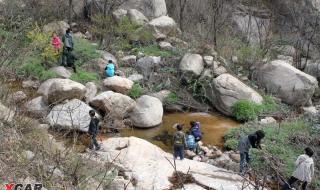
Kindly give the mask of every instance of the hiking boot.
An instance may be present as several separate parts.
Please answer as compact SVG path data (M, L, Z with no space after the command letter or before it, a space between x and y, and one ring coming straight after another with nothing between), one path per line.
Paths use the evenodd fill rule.
M101 149L101 147L96 147L95 151L96 150L97 151Z

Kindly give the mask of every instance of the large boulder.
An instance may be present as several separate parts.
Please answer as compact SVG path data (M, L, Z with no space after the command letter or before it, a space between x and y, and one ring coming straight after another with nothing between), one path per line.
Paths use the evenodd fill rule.
M112 162L124 169L124 173L126 173L129 178L135 180L135 189L143 190L158 189L171 189L172 184L168 179L173 176L175 170L171 163L174 163L172 154L164 152L162 149L142 139L134 137L126 137L124 138L110 138L102 142L102 147L104 151L97 151L97 158L93 157L87 154L85 156L94 160L105 162ZM248 190L253 188L246 180L242 180L242 177L234 173L203 162L199 162L187 159L182 161L178 160L175 162L177 171L190 174L195 179L195 183L200 185L206 189L227 190L234 190L239 189ZM201 189L194 185L190 190L194 188Z
M204 68L204 64L202 56L198 54L192 54L188 53L186 54L185 54L181 61L179 66L180 70L184 73L191 73L196 76L199 76L203 70Z
M150 21L139 11L135 9L129 9L127 15L132 23L133 23L137 25L144 25Z
M161 61L161 57L152 56L148 56L139 59L136 64L136 68L138 72L140 72L143 76L148 78L150 75L152 73L156 71L160 65Z
M125 17L127 16L128 11L124 9L119 9L115 10L112 14L113 18L117 20L118 21L119 21Z
M176 23L171 17L165 16L160 16L162 17L156 18L154 19L149 22L149 26L151 26L155 34L162 34L167 35L176 33L178 30L178 28Z
M44 118L46 116L49 109L47 103L43 97L44 96L40 96L38 97L33 99L25 103L24 106L26 113L31 116L37 118Z
M114 117L122 119L126 114L127 112L132 110L133 109L135 105L135 101L128 96L118 93L116 93L112 91L106 91L93 98L90 102L90 105L98 110L100 110L106 113L111 113Z
M129 113L129 117L132 122L133 125L137 127L143 128L147 128L154 127L162 123L163 111L163 106L161 101L157 98L146 95L144 95L137 99L136 104L136 105L133 110Z
M86 86L86 90L85 97L87 103L91 101L96 95L98 91L98 89L97 85L93 82L87 82L85 86Z
M142 13L147 17L150 18L154 18L159 17L165 15L167 15L167 11L166 4L165 0L127 0L119 7L122 9L128 10L131 9L136 9Z
M267 63L259 67L254 71L253 76L259 86L266 89L267 92L273 94L284 102L289 104L298 106L303 105L309 103L318 85L317 79L297 69L286 62L281 60L276 60L269 63Z
M207 94L211 99L212 102L216 109L223 113L224 114L230 116L232 115L232 108L233 104L239 100L248 100L256 103L261 104L263 100L262 96L239 80L235 77L229 74L223 74L212 80L213 81L212 88L208 87L207 90Z
M101 53L102 59L103 59L107 62L106 63L110 60L114 61L113 62L113 63L117 63L117 61L116 57L112 54L106 51L98 50L97 51L100 55Z
M101 76L105 76L105 68L107 64L107 61L101 58L97 58L92 60L91 60L85 63L81 66L81 68L87 71L98 73Z
M61 127L67 129L74 130L78 130L86 132L88 131L88 126L90 122L90 120L89 111L93 109L89 106L83 102L77 99L73 99L65 103L54 106L46 118L47 122L52 126L57 127Z
M127 93L132 87L134 83L130 80L126 78L118 76L112 76L114 77L110 77L106 78L103 82L103 85L108 89L112 90L116 92L123 93Z
M83 99L85 95L86 91L86 87L83 85L77 82L67 79L60 79L62 80L57 80L52 83L49 88L48 93L47 99L49 104L53 103L57 103L67 99L72 99L76 98L79 99Z
M56 66L58 67L54 67L49 70L57 74L59 77L67 79L71 77L72 73L64 67L62 66Z
M65 33L65 31L69 28L70 28L69 24L63 21L56 21L49 23L43 27L43 31L48 34L52 34L50 33L55 32L60 35L66 34Z
M50 88L53 83L64 79L55 78L51 78L53 79L49 79L45 81L42 83L41 84L38 89L37 91L37 95L38 94L42 96L44 96L45 100L47 100L48 94Z
M317 78L320 78L320 66L319 62L307 62L307 63L304 69L304 72Z

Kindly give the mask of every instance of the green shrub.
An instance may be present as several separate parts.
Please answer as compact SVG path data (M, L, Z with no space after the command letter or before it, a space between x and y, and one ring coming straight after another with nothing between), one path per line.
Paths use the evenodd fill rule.
M30 43L31 43L29 47L30 48L34 49L40 52L41 58L43 62L44 60L47 64L52 65L58 62L59 54L59 52L55 50L51 43L49 34L43 32L40 27L36 24L31 31L27 32L27 34L26 35Z
M263 111L266 112L270 112L277 111L279 107L279 105L277 104L272 96L266 95L267 96L263 96Z
M84 71L85 70L78 69L77 72L72 74L70 78L72 80L82 83L93 82L91 81L95 82L99 80L99 75L97 73Z
M246 46L241 46L236 53L238 57L240 62L243 64L251 63L255 63L257 61L263 59L264 55L264 51L258 47L256 46L248 45L244 45Z
M90 60L101 57L101 56L97 51L97 45L93 44L89 41L85 39L79 38L74 38L74 52L78 60L76 61L76 65L80 66L84 63Z
M32 76L37 78L42 81L52 78L58 77L56 76L58 75L54 72L46 70L41 64L37 63L36 64L28 63L29 64L25 64L18 68L17 73L21 75L21 74L27 77Z
M156 56L167 57L171 57L175 55L175 53L173 51L161 50L158 45L150 45L148 46L144 46L133 49L133 54L137 54L136 55L140 52L141 52L146 55L149 56Z
M233 104L232 108L232 112L235 118L240 121L244 121L255 120L258 116L259 114L262 110L262 106L254 102L246 100L240 100Z
M309 138L311 133L311 128L307 122L299 120L295 121L282 123L280 127L276 124L270 124L263 127L263 129L266 135L262 142L265 146L263 152L259 150L255 149L251 149L251 154L253 158L253 162L250 165L264 173L265 169L269 164L262 158L265 156L272 156L275 160L279 160L280 165L279 165L279 171L287 176L291 175L294 169L294 162L298 156L303 153L303 148L309 145L304 145L292 143L291 139L297 135L302 135L306 138ZM230 129L224 136L225 143L225 147L230 148L236 150L239 139L239 134L246 135L252 133L260 128L255 125L244 125L243 127ZM302 130L304 132L301 134Z
M132 87L128 93L128 94L131 98L136 99L140 97L142 93L142 89L143 90L141 86L137 83L135 83Z
M179 97L176 93L172 92L168 95L169 96L165 98L165 102L171 104L173 104L178 102L180 98Z

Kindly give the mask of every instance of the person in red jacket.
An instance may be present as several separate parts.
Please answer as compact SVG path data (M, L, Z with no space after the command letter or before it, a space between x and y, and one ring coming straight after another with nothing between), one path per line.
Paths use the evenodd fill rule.
M58 35L57 36L56 32L53 32L52 34L51 43L53 46L57 54L58 53L59 53L61 48L61 44L62 44L60 39Z

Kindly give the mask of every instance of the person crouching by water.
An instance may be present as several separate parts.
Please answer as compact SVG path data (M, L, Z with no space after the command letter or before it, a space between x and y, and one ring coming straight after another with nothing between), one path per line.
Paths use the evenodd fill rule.
M197 155L199 151L199 147L197 142L196 141L194 136L188 131L186 133L186 147L190 150L196 153Z
M93 150L95 147L95 150L99 150L100 149L100 145L98 143L97 138L96 140L97 136L97 135L99 131L99 122L100 122L98 118L95 115L95 111L90 109L89 114L91 118L89 126L89 128L88 132L91 137L91 142L89 148L89 149Z
M302 185L302 190L307 190L308 183L310 183L311 182L314 175L314 162L312 157L314 153L312 149L308 147L306 148L305 149L305 154L300 155L297 159L295 163L296 168L292 175L287 182L282 188L282 190L287 190L292 188L290 186L296 182L296 181L300 181L303 182Z
M260 130L259 130L254 133L249 135L243 136L240 139L238 145L238 149L240 153L240 174L243 175L245 174L245 169L246 165L250 162L251 159L249 153L250 148L256 148L261 149L261 144L260 146L261 141L265 136L265 135L264 131Z
M174 155L174 159L177 159L178 155L182 161L184 158L184 148L186 144L186 141L184 132L182 131L183 127L181 124L177 124L179 125L176 125L177 133L176 131L173 137L173 143Z
M202 139L202 133L200 127L200 122L190 121L190 124L191 128L189 129L191 136L192 134L195 138L195 141L198 142Z

